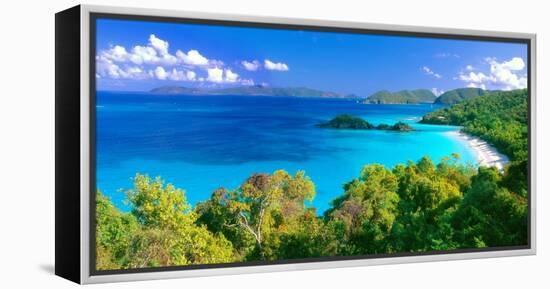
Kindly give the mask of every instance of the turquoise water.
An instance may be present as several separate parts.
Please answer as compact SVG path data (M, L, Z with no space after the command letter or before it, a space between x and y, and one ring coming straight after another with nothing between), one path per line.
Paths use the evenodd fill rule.
M358 175L364 164L379 163L388 167L411 160L415 161L426 155L436 161L453 153L460 153L463 162L474 163L475 155L465 143L445 133L451 131L457 131L459 127L424 125L416 123L422 115L440 107L429 105L368 105L349 100L231 96L165 96L131 93L97 92L96 146L97 150L97 188L110 197L117 207L127 211L124 192L132 187L132 177L139 173L162 177L165 181L185 190L188 201L193 204L209 198L212 192L221 186L231 189L236 188L250 175L257 172L272 172L280 168L293 173L303 169L316 185L316 197L312 204L321 213L329 207L331 200L343 193L342 185ZM363 118L374 124L403 121L412 125L417 131L407 133L369 130L363 131L334 130L317 128L315 124L328 120L341 113L349 113Z

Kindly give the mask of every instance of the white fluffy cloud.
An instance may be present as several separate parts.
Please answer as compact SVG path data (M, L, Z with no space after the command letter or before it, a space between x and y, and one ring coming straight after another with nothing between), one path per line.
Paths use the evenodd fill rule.
M96 57L97 64L96 67L96 74L99 78L104 77L115 79L145 79L149 77L149 76L141 67L133 65L127 65L122 67L110 60L100 56Z
M196 73L193 71L188 71L186 72L185 73L185 74L187 78L187 80L194 81L196 80Z
M433 71L433 70L426 66L423 66L422 69L423 70L425 74L432 76L438 79L441 79L442 77L441 75Z
M219 83L223 82L223 70L219 68L216 67L207 69L207 70L208 75L207 80L212 82Z
M225 81L228 82L233 83L235 82L239 79L239 75L238 74L233 72L229 69L225 69Z
M432 88L432 90L431 90L434 95L439 96L445 92L446 91L436 88Z
M466 83L468 87L476 87L485 89L489 88L505 90L519 89L527 87L527 78L526 73L522 73L526 65L522 58L518 57L514 57L508 61L498 62L496 58L486 58L485 62L489 67L489 72L487 73L473 71L473 67L469 65L465 68L470 72L466 73L462 72L458 74L458 79Z
M459 75L459 79L466 82L479 83L484 83L491 80L491 78L483 73L481 72L474 72L472 71L466 74L461 74Z
M264 59L263 66L264 69L272 71L288 71L290 67L286 64L282 62L274 62L268 59ZM262 66L261 62L257 60L248 61L244 60L245 61L241 61L241 64L244 69L248 71L256 71L263 67Z
M525 63L522 58L518 57L515 57L510 60L502 63L498 63L495 58L488 58L487 61L492 64L500 65L501 67L505 69L517 71L517 70L521 70L525 67Z
M129 61L135 64L156 64L173 65L177 63L177 58L169 53L168 50L169 44L165 41L158 38L152 33L149 38L149 42L147 46L134 46L128 56Z
M173 68L169 75L169 80L178 81L194 81L196 76L195 72L191 71L184 71Z
M157 38L154 34L150 34L148 45L144 46L136 45L128 51L125 47L118 45L113 46L110 49L99 51L100 61L109 61L120 64L149 65L173 65L177 64L177 59L175 56L170 54L168 50L169 46L168 42Z
M129 55L125 48L125 47L119 45L115 45L106 52L104 54L105 57L109 58L114 61L121 62L122 62L126 61L129 57Z
M105 50L101 50L96 57L96 77L101 78L126 79L143 79L152 78L160 80L187 81L198 81L196 72L190 70L194 67L199 67L207 65L211 63L222 66L223 62L215 60L209 60L198 51L193 49L185 53L179 50L173 56L169 50L169 42L159 38L154 34L150 34L147 45L138 45L134 46L129 50L120 45L115 45ZM233 79L234 75L230 74L229 79Z
M505 90L509 90L514 89L523 88L527 87L527 79L526 75L520 76L516 73L524 69L525 65L523 58L515 57L510 60L500 63L495 60L497 59L489 59L487 60L490 65L490 69L492 78L494 83L498 86Z
M168 50L169 44L168 42L158 38L153 34L151 34L149 38L149 44L161 54L159 55L164 55L168 54Z
M255 60L251 61L242 61L241 63L244 68L245 69L249 71L257 71L260 67L260 63L258 60Z
M230 84L253 85L254 81L250 79L242 79L234 69L224 64L221 60L209 59L196 49L184 50L179 48L173 55L170 51L170 46L169 42L158 37L154 34L150 34L147 43L143 45L138 45L128 48L121 45L114 45L105 50L100 50L96 56L96 77L102 79L106 78L117 79L153 79L171 81L186 81L209 82L220 84ZM277 71L289 71L288 65L281 62L275 62L265 59L263 65L259 60L242 61L238 68L250 71L255 71L262 68Z
M195 81L196 79L196 73L192 71L187 71L179 70L175 68L173 68L170 70L166 70L162 67L161 66L157 66L152 72L152 73L156 79L161 80L184 81Z
M164 69L164 68L159 66L154 70L154 74L157 79L162 80L166 80L168 74Z
M186 54L187 53L180 51L182 50L178 50L176 53L177 58L181 60L184 63L190 65L207 65L210 61L205 57L198 52L200 51L195 50L191 50Z
M235 83L240 82L244 84L249 82L251 80L241 80L238 74L234 72L230 69L223 69L217 67L211 68L207 69L208 76L205 80L216 83Z
M268 70L279 71L288 71L289 69L288 65L284 63L280 62L275 63L275 62L270 61L269 59L265 59L264 62L264 68Z
M132 49L132 53L129 55L129 59L132 63L140 65L141 64L155 64L160 62L156 51L154 48L147 46L136 46ZM123 62L125 61L120 61Z

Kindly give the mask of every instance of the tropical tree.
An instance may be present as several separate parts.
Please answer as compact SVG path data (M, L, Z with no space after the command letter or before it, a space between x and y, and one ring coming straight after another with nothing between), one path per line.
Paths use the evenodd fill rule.
M98 191L96 201L96 251L97 269L113 269L196 264L221 263L235 260L232 244L223 235L210 233L205 226L196 224L197 216L191 209L186 200L184 191L176 188L170 184L165 185L159 177L152 181L148 176L137 174L134 180L134 188L127 193L128 201L131 208L131 213L123 213L114 207L110 200Z
M526 197L511 191L507 188L501 185L502 177L498 170L495 168L480 167L477 175L473 176L471 188L466 192L463 201L451 220L456 232L456 239L461 247L469 248L476 247L492 247L516 245L527 245L528 223L527 219L528 213Z
M310 179L301 171L297 172L294 176L290 176L286 171L278 170L271 175L265 174L255 174L248 178L237 190L229 191L222 189L218 189L207 203L199 206L203 215L214 216L220 216L224 218L223 223L215 223L212 217L207 217L211 220L206 224L210 228L216 228L223 231L222 226L237 230L238 235L246 234L253 239L255 247L252 254L257 254L260 259L276 258L274 249L279 243L277 236L278 231L284 231L305 212L305 201L314 199L315 189ZM202 217L203 221L207 219Z
M392 228L396 216L399 197L396 192L398 188L398 184L396 176L390 171L386 169L381 165L374 164L364 167L359 178L353 180L344 186L345 191L343 196L334 200L332 209L327 212L328 219L334 222L341 222L345 231L345 235L348 242L347 246L343 248L345 254L356 254L379 253L385 252L387 238Z
M397 165L392 172L398 177L399 183L398 194L400 198L398 206L398 216L392 234L392 251L403 252L452 249L457 246L453 240L453 231L450 225L449 220L462 198L461 186L464 186L462 178L456 176L455 169L451 170L449 164L444 164L437 168L429 158L424 157L415 164L410 162L406 165Z
M145 232L137 236L132 245L136 257L132 260L139 260L138 264L150 266L156 264L164 266L175 265L220 263L233 261L233 248L230 242L221 234L215 235L208 231L205 226L196 225L197 216L186 200L184 191L176 188L171 184L164 185L163 181L159 178L152 180L147 175L137 175L134 180L134 189L128 191L127 196L132 208L132 213L140 223ZM145 250L155 250L150 254L140 254Z
M130 259L128 247L134 234L139 230L139 225L136 219L132 214L122 213L112 204L111 200L97 190L96 197L96 257L98 270L109 269L117 269L126 266Z

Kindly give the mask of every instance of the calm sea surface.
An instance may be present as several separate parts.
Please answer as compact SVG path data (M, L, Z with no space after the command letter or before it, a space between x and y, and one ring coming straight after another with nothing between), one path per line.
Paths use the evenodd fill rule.
M389 167L427 155L436 161L455 152L461 154L463 162L474 163L475 155L466 144L444 133L459 128L448 126L421 125L416 123L422 115L440 107L433 105L366 105L351 100L237 96L170 96L133 93L97 92L96 146L97 150L97 188L110 197L119 208L127 211L124 192L132 187L132 177L139 173L162 177L165 181L185 190L188 201L193 205L208 198L215 189L221 186L231 189L239 186L247 177L256 172L270 173L278 169L283 169L293 173L303 169L316 185L316 197L312 204L321 213L329 207L330 201L343 192L342 185L358 175L364 164L379 163ZM401 120L410 124L418 131L407 133L383 131L355 131L322 129L314 126L342 113L352 114L363 118L374 124L384 123L391 124Z

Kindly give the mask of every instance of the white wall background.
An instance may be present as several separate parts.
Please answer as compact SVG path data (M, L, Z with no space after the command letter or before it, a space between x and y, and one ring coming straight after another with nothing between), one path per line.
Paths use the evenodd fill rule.
M84 3L211 12L261 15L384 23L538 33L538 120L538 182L537 186L538 256L339 269L171 280L101 285L96 288L243 288L293 288L298 286L312 288L417 288L542 288L550 285L549 200L545 195L550 188L548 163L550 158L543 149L550 145L547 127L550 123L549 84L550 71L548 53L550 46L550 22L545 0L506 1L461 0L457 1L425 0L380 1L342 0L331 1L267 0L207 0L199 1L139 0L111 1L103 0ZM80 3L66 0L34 1L2 1L0 12L0 288L67 288L75 286L71 283L53 275L54 255L54 13Z

